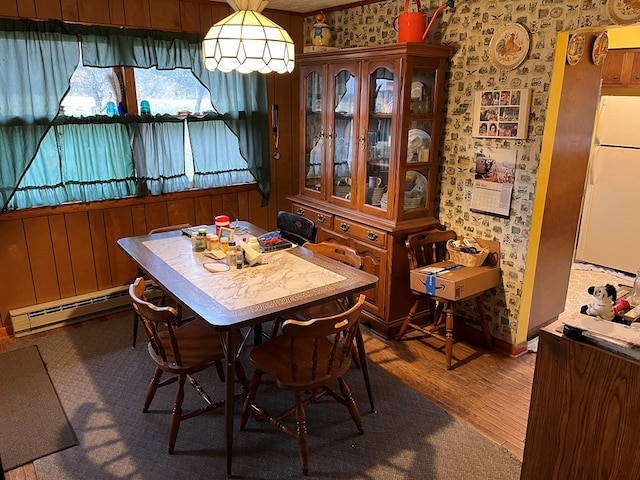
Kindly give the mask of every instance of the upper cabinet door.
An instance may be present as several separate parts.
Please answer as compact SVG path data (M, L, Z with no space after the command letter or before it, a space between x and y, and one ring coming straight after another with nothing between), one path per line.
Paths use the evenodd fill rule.
M389 195L393 196L389 189L393 190L393 179L390 175L390 170L395 163L398 140L396 133L397 129L396 125L400 106L399 90L395 63L385 62L381 64L377 62L369 62L367 66L366 107L365 121L366 129L362 132L363 142L366 146L363 152L366 159L365 168L361 182L363 186L360 198L360 202L364 209L376 214L387 216L388 209L393 208L394 201L389 202Z
M358 124L360 85L358 62L350 62L343 64L334 64L329 67L331 109L328 120L329 125L327 134L328 148L328 160L331 190L331 201L351 207L355 202L353 184L355 180L355 163L358 147L358 139L357 134Z
M325 174L323 166L327 141L326 128L324 117L324 113L326 106L327 87L326 82L326 69L322 66L312 67L306 66L301 68L302 84L302 99L301 103L302 109L302 140L301 176L304 180L303 190L306 195L322 197L324 185L322 179Z

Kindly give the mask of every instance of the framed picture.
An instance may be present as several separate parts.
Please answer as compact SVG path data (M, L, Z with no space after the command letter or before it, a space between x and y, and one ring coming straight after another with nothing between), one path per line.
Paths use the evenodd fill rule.
M527 138L527 134L530 104L530 89L510 89L508 90L499 90L477 91L475 94L472 136L483 138L502 138L523 139Z
M224 227L220 227L219 236L221 238L227 238L231 241L234 240L235 232L235 230L230 228Z

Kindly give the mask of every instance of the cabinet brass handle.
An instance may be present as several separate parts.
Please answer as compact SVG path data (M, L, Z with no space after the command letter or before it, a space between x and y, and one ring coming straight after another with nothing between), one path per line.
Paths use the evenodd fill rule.
M368 230L366 234L368 239L372 241L376 241L378 239L378 235L375 232L369 231Z
M366 130L362 129L359 138L361 152L365 150L365 131Z
M298 207L296 211L297 214L303 216L304 216L305 211L304 208L300 207Z
M340 229L344 232L348 232L350 229L350 225L346 223L342 222L340 225Z
M327 219L326 219L325 215L321 214L320 213L317 217L318 222L323 224L326 223Z

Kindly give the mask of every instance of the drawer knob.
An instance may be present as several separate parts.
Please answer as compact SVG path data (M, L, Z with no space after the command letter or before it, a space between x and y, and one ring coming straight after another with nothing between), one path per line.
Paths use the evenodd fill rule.
M368 239L372 241L376 241L379 238L377 234L376 233L368 230L366 234Z
M297 214L303 216L304 216L305 211L304 208L300 207L298 207L296 211Z
M325 215L321 214L320 213L317 217L318 222L323 224L326 223L327 219L326 219Z
M348 232L350 229L350 227L348 223L342 222L340 225L340 229L344 232Z

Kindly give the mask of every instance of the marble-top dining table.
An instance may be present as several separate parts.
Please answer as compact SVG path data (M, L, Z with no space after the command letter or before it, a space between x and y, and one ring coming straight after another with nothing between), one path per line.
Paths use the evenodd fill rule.
M123 238L118 240L119 247L134 260L140 268L177 302L187 308L214 328L224 332L258 324L307 307L368 290L376 285L378 277L315 253L301 246L263 254L263 263L256 266L217 272L206 269L204 265L216 261L201 252L193 252L190 238L179 231ZM226 335L226 380L225 425L226 434L227 474L231 476L234 417L235 358L239 346L234 344L234 335ZM266 232L247 222L235 222L236 236L257 236ZM358 344L362 369L367 369L361 335ZM373 404L367 373L364 371L372 410Z

